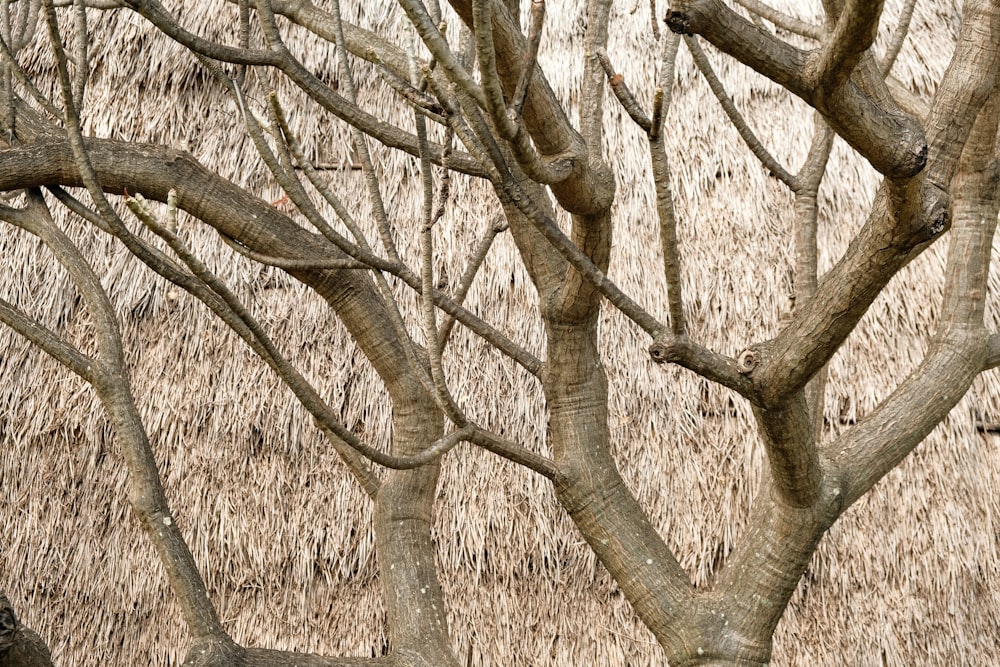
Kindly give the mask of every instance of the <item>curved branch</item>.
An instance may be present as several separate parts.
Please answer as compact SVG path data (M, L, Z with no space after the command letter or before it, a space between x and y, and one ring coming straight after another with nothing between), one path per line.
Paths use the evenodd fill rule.
M141 192L148 198L165 202L170 189L177 188L178 207L247 247L271 256L320 261L329 260L332 247L323 237L306 231L269 205L208 170L187 153L151 144L133 144L101 139L88 139L86 143L88 154L100 176L101 187L110 193ZM0 150L0 159L6 167L0 171L0 191L39 186L81 186L82 182L69 149L64 143L41 143ZM436 305L536 377L541 371L543 363L485 322L438 290L434 290L432 296ZM326 279L337 272L295 269L291 273L315 289L326 290ZM419 278L394 266L375 264L376 268L394 273L419 293ZM354 279L336 281L338 285L356 284Z
M857 66L862 56L871 46L876 38L884 1L856 0L846 0L837 18L835 27L815 56L809 74L816 86L827 96L835 95L847 81Z
M716 47L776 82L818 110L845 141L859 152L883 175L893 178L910 178L924 169L927 158L927 143L921 123L895 108L884 108L853 79L849 79L833 93L829 94L816 84L810 54L779 39L735 13L720 0L685 0L677 3L668 17L668 26L677 33L701 35Z

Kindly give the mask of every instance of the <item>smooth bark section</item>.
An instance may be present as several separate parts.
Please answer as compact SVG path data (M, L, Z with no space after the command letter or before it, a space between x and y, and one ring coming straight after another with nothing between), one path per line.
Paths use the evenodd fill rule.
M845 504L852 504L890 471L932 431L964 395L982 368L989 347L983 326L954 326L943 335L936 337L923 363L884 402L833 445L831 474L843 478Z
M786 43L734 12L719 0L688 0L675 3L667 19L669 27L676 32L701 35L719 49L780 84L818 110L844 140L867 159L880 173L892 178L907 178L919 173L926 163L927 146L920 123L913 118L896 110L883 109L852 80L847 80L829 96L815 83L810 53Z
M763 408L755 406L754 413L759 424L775 486L783 501L792 507L807 508L813 505L818 499L822 477L816 446L814 425L811 419L805 392L801 391L777 408Z
M821 537L839 515L842 505L839 489L833 484L824 484L813 506L806 508L791 507L782 500L769 482L765 481L753 503L748 527L717 577L712 595L732 639L726 655L732 662L726 664L766 665L770 659L772 634L809 562Z
M797 176L800 187L795 193L794 207L795 219L795 264L793 300L793 312L796 305L803 307L816 293L818 285L818 190L826 171L826 167L832 146L834 133L817 113L813 141L805 164ZM814 424L813 438L817 445L821 441L824 427L824 400L827 372L825 365L806 386L807 408Z
M560 474L554 482L557 497L601 562L606 567L638 614L665 648L681 644L687 613L694 591L685 573L646 517L645 513L625 486L609 450L609 440L606 379L596 350L596 319L587 326L561 327L548 325L550 368L544 383L550 418L551 440Z

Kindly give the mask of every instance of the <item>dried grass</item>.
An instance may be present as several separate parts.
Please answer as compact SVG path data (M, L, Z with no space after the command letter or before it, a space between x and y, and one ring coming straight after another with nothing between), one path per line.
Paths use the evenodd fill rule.
M121 316L138 400L172 501L221 614L235 639L252 645L376 656L386 647L368 502L292 398L267 369L197 305L130 261L113 243L69 224L109 289ZM999 654L997 488L1000 472L995 436L977 433L973 416L1000 423L1000 386L988 372L922 447L845 516L825 538L776 635L774 665L952 664L969 655ZM126 509L124 469L100 408L89 389L6 330L0 330L0 508L0 581L26 622L47 638L58 664L178 664L186 646L183 629L156 559ZM471 642L475 665L663 665L663 653L629 608L538 477L463 445L445 459L435 531L456 648L462 656ZM604 312L600 328L610 385L613 444L627 482L695 580L702 583L739 537L763 460L746 403L682 370L651 365L644 336L614 312ZM747 151L685 55L669 126L690 326L699 340L727 354L772 334L789 292L790 200ZM236 110L178 47L155 42L137 19L124 13L95 17L93 27L106 35L95 56L87 128L100 135L179 145L269 202L281 196L240 130ZM389 442L388 401L368 364L321 301L282 274L237 257L211 233L189 220L182 227L189 243L248 302L285 351L356 432L383 448ZM922 357L940 296L944 245L940 243L896 278L831 364L826 410L830 437L872 409ZM665 287L656 266L657 236L644 140L610 102L606 150L619 175L612 276L653 313L666 314ZM445 357L453 389L473 418L544 453L545 408L537 383L459 328ZM4 227L0 232L0 293L79 342L87 341L89 320L61 271L53 270L36 242ZM775 86L710 52L723 82L778 160L794 170L806 154L811 114L803 104L778 96ZM468 298L468 306L537 354L544 353L534 294L508 236L502 236ZM876 179L839 141L822 192L821 269L831 266L861 223ZM944 66L954 6L943 2L919 8L896 74L918 94L927 95ZM480 184L457 178L454 206L439 228L440 274L461 275L463 254L496 211ZM377 149L376 158L403 255L415 263L418 201L413 160ZM633 17L619 3L610 54L629 82L649 80L656 57L645 3ZM559 96L573 101L581 64L554 45L580 43L573 9L550 10L543 60ZM279 83L296 127L320 162L349 161L344 132ZM293 31L289 41L314 71L333 77L333 50ZM183 10L185 24L213 35L225 29L218 5L192 3ZM361 66L363 104L379 111L399 107ZM346 202L365 201L356 174L330 172ZM398 15L356 3L369 22L398 27ZM400 288L407 317L415 323L415 299ZM51 63L41 50L29 62L41 70ZM987 316L995 328L1000 316L993 300Z

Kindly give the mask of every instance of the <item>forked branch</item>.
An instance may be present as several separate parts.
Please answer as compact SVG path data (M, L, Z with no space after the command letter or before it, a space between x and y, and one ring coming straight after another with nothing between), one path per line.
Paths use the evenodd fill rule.
M811 54L785 42L732 11L720 0L684 0L676 3L668 18L668 24L676 33L700 35L721 50L783 86L822 113L829 124L882 174L892 178L907 178L921 172L927 161L927 144L922 127L917 120L894 109L887 109L850 78L828 95L814 80ZM857 43L842 54L851 63L855 62L857 48ZM844 61L838 56L836 62Z

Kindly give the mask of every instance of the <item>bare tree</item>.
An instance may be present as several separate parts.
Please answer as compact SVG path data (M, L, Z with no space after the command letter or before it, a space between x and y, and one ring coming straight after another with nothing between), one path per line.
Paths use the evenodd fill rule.
M674 666L769 663L773 633L822 536L841 515L909 454L951 410L981 372L1000 364L1000 338L983 323L991 244L998 212L997 131L999 115L1000 5L988 0L967 0L951 63L928 105L889 77L915 2L907 2L887 48L875 53L883 3L825 0L823 25L784 15L755 1L690 0L652 8L652 27L661 50L653 81L625 81L608 49L611 1L589 0L581 15L583 73L574 110L561 101L537 60L549 6L496 0L398 1L410 31L376 33L342 19L338 0L321 6L302 0L238 0L238 27L223 38L194 34L176 11L155 0L21 0L3 3L3 99L0 189L12 194L0 218L39 238L71 277L94 322L92 346L76 346L7 301L0 301L0 319L89 383L106 408L130 474L129 500L166 571L190 635L189 665L457 665L435 564L431 528L441 457L465 441L550 479L558 501ZM147 433L137 411L116 314L95 270L49 211L57 205L119 241L137 260L198 299L231 328L291 389L375 504L374 528L392 651L384 658L336 658L243 647L230 640L167 501ZM696 586L625 484L611 449L608 385L598 342L601 309L616 309L647 334L651 359L685 368L749 401L768 463L745 532L706 585ZM682 40L760 164L794 194L794 307L781 319L776 334L731 357L700 344L688 318L666 139L676 57ZM288 215L175 148L85 135L82 126L90 68L90 23L102 12L130 12L191 52L239 110L250 138L295 212ZM392 404L392 450L383 452L356 434L282 352L245 302L187 244L176 220L182 212L208 225L245 257L286 272L324 298L383 381ZM923 362L876 409L842 433L823 433L826 366L894 275L950 229L950 247L939 323ZM647 137L656 204L641 215L658 220L668 312L652 312L608 277L616 190L613 167L604 160L607 90ZM469 330L540 383L546 401L548 455L471 419L467 403L489 402L490 396L461 397L447 380L447 342L456 326ZM788 171L757 138L712 70L705 43L772 80L815 110L814 141L800 170ZM545 333L544 350L531 350L462 304L497 235L510 232L533 284ZM883 176L869 216L844 254L820 276L817 257L818 193L835 134ZM367 220L338 196L274 88L279 80L353 128L353 155L368 187ZM467 257L459 280L445 281L437 270L436 226L452 205L451 190L459 178L487 181L501 213ZM392 218L372 156L372 141L416 158L423 206L419 224L404 229ZM413 110L412 125L396 126L359 100L354 71L361 62ZM286 41L294 29L336 45L335 76L320 77ZM55 68L53 81L20 56L46 39ZM416 262L399 249L400 235L411 232L420 243ZM420 307L415 321L403 303L414 295Z

